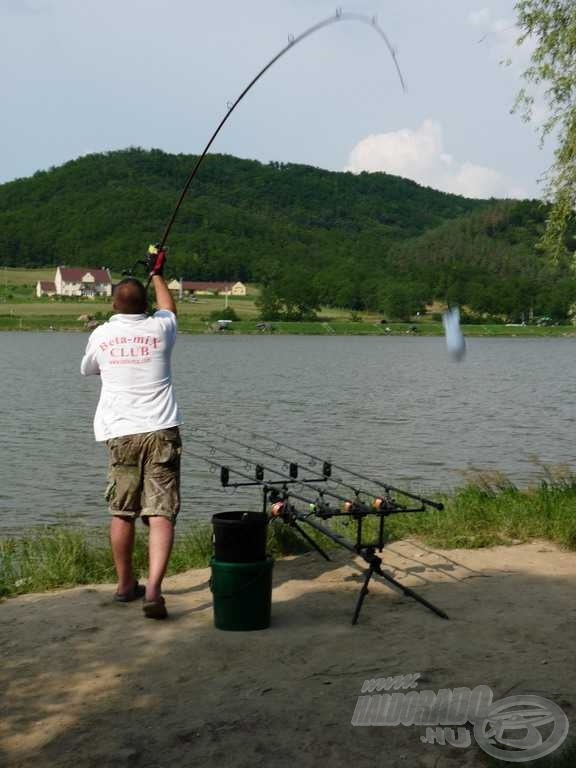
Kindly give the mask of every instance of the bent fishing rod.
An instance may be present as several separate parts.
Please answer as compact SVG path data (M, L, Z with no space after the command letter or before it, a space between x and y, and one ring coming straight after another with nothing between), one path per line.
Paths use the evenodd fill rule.
M199 156L183 188L174 210L167 224L159 245L160 250L164 248L180 208L191 184L214 141L236 108L254 86L268 70L290 50L307 38L324 28L343 21L354 21L369 25L376 30L385 43L392 58L404 92L406 88L406 84L398 63L396 52L385 33L379 25L375 16L371 17L356 13L344 13L339 8L334 15L313 25L296 37L290 36L288 42L257 74L229 107L228 111L216 128L202 152Z
M228 107L228 111L220 121L195 163L185 183L159 243L151 247L148 258L144 263L147 268L151 268L158 253L164 253L167 241L182 204L193 181L216 138L235 110L249 92L264 75L271 68L292 49L309 37L323 29L339 22L355 22L367 25L374 29L385 44L392 58L402 89L406 92L406 83L398 62L396 51L384 31L378 23L376 16L369 16L361 13L345 12L338 8L335 14L313 25L297 36L290 35L287 43L252 79L235 100ZM143 263L139 259L136 264ZM151 277L146 287L150 285Z

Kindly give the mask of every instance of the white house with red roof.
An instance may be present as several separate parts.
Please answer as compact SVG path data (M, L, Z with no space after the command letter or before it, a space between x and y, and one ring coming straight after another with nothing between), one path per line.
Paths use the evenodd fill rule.
M178 280L174 279L168 283L168 287L171 291L176 292L181 296L186 295L217 295L240 296L245 296L247 293L246 285L240 281L234 282L219 282L197 281Z
M59 266L57 268L54 282L57 295L64 296L83 297L112 296L112 282L109 270L104 268L70 267Z
M43 296L53 296L56 294L56 290L55 283L51 281L38 281L36 288L36 296L39 298Z

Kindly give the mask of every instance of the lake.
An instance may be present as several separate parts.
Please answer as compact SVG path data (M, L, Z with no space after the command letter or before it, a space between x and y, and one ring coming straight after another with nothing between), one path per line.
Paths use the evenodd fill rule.
M449 362L442 339L405 337L191 336L180 336L174 355L174 374L177 395L186 423L182 433L186 449L207 456L208 431L216 430L238 440L254 443L253 430L386 482L422 493L453 488L464 483L464 473L472 468L502 471L518 484L526 484L542 473L537 463L573 465L576 410L574 395L576 341L572 339L468 339L468 356L462 364ZM100 386L98 377L82 378L78 367L88 335L56 333L0 333L2 416L0 479L0 533L13 534L39 524L71 521L99 526L107 520L103 496L107 460L105 446L94 442L91 424ZM223 509L252 508L259 498L256 491L222 490L216 470L186 454L183 459L183 508L180 519L204 518ZM251 474L254 466L229 458L220 450L208 456ZM265 446L288 461L298 459L292 451ZM222 439L219 446L244 456L247 451Z

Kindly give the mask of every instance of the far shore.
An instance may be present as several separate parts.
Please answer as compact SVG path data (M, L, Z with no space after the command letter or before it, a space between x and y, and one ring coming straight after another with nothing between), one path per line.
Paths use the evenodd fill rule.
M243 319L232 322L224 328L218 326L217 320L201 319L182 312L179 316L179 329L181 333L190 334L236 335L240 336L253 335L367 336L389 337L442 337L444 333L441 322L429 321L391 323L369 320L322 319L314 321L260 321L256 319ZM81 307L76 314L45 314L28 313L0 314L0 331L45 332L74 332L89 333L95 325L105 321L105 316L91 322L79 318L84 314ZM462 331L466 337L545 338L576 338L576 325L553 325L547 326L511 324L462 324Z
M436 304L428 308L428 313L402 322L373 311L322 306L313 320L265 320L261 318L257 289L249 286L248 296L205 295L176 301L180 331L187 334L248 335L370 336L443 337L444 331L441 320L443 305ZM111 299L70 298L66 297L35 298L29 270L13 271L8 282L0 291L0 331L60 331L89 332L95 325L104 322L112 314ZM501 319L469 322L463 317L462 329L466 337L507 337L511 338L556 337L576 337L576 324L556 325L551 318L534 317L530 323L505 323ZM226 319L233 320L222 329L217 321ZM39 274L36 279L43 279Z

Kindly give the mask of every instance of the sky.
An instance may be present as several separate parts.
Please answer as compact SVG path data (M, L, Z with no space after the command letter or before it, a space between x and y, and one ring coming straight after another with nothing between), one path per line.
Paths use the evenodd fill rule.
M553 145L541 149L535 123L527 124L511 111L531 49L515 47L514 0L342 0L342 11L375 14L395 48L408 91L404 93L386 45L370 26L351 22L333 24L293 48L259 82L230 118L211 151L260 160L301 163L331 170L386 171L441 190L476 197L542 197L541 176L552 160ZM321 0L15 0L0 0L0 182L27 176L86 154L137 146L193 155L201 151L226 109L261 67L294 35L336 12L335 4ZM541 105L537 104L536 117L542 117Z

